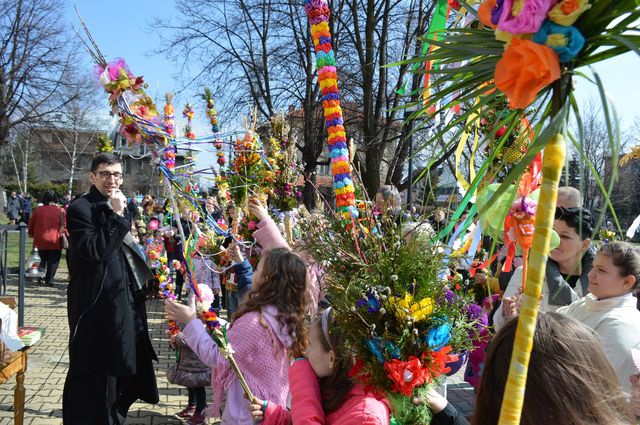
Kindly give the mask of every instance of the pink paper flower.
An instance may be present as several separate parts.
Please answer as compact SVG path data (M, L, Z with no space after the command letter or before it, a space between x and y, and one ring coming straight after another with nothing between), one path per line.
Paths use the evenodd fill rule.
M558 0L504 0L500 17L497 26L497 30L505 31L514 34L524 34L537 32L545 19L548 13L556 4Z

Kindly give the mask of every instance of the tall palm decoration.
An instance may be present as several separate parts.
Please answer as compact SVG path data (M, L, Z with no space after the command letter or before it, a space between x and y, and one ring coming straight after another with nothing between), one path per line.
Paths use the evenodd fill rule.
M465 1L459 1L464 9L478 18L469 26L444 30L439 37L425 37L432 46L427 55L404 61L416 64L415 68L432 75L432 87L428 88L429 97L416 104L420 108L409 117L416 120L415 131L419 130L426 115L443 114L456 105L461 105L460 113L447 122L425 142L425 146L439 142L446 137L442 152L449 152L461 139L466 141L470 132L491 118L491 127L477 144L491 146L487 160L475 171L460 207L452 218L451 228L472 198L484 189L484 183L499 183L489 198L497 200L517 184L536 156L544 150L542 184L535 222L535 234L526 281L522 313L519 320L515 346L500 419L501 424L519 424L539 297L545 268L560 176L565 163L566 143L572 143L589 168L594 169L581 148L583 128L580 109L572 91L575 78L585 78L598 87L611 150L612 177L607 188L594 172L608 208L618 223L609 196L617 175L619 140L617 117L605 97L601 79L594 71L592 80L583 72L586 67L631 51L640 54L640 1L633 0L486 0L476 10ZM521 130L525 117L535 135L523 146L519 161L508 165L499 158L514 132ZM576 123L577 132L571 132L568 125L570 120ZM420 65L427 62L437 62L439 67L425 67ZM500 182L495 180L496 171L502 171ZM481 216L490 207L478 208ZM495 171L495 163L504 168ZM450 228L442 231L442 237Z

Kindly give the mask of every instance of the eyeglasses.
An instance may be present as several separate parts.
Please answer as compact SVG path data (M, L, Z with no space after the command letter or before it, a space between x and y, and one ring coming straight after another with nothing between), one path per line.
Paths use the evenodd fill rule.
M102 171L97 173L93 172L94 174L99 175L102 179L106 180L112 178L110 177L114 177L117 181L123 179L124 175L125 174L118 172L114 172Z

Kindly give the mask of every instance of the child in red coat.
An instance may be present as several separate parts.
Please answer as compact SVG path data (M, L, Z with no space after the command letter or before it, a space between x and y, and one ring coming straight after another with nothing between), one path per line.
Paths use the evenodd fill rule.
M251 411L255 421L268 425L286 425L294 423L298 425L388 425L390 421L390 412L388 402L365 390L363 386L352 381L348 375L354 364L352 354L344 352L342 338L337 327L332 327L331 309L327 309L312 324L310 329L308 359L298 357L289 370L289 381L291 396L291 410L256 398L250 406Z

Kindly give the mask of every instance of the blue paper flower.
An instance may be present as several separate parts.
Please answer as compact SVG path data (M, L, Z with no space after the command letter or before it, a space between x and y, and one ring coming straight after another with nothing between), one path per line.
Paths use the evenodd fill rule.
M389 341L386 344L386 350L390 357L394 359L397 359L401 357L401 353L399 348L393 343L393 342Z
M373 354L380 363L384 363L385 359L383 353L384 348L382 342L379 337L375 337L377 338L370 339L366 342L368 347Z
M585 40L579 30L573 26L564 26L553 23L549 20L545 20L538 32L534 34L533 41L539 44L545 45L555 50L559 57L561 63L572 61L584 46Z
M449 341L451 337L451 328L449 323L444 323L440 325L429 330L425 337L425 341L429 348L434 351L437 351L444 347Z
M355 305L359 308L366 307L368 312L375 313L379 311L381 306L379 302L370 292L365 299L357 300Z

